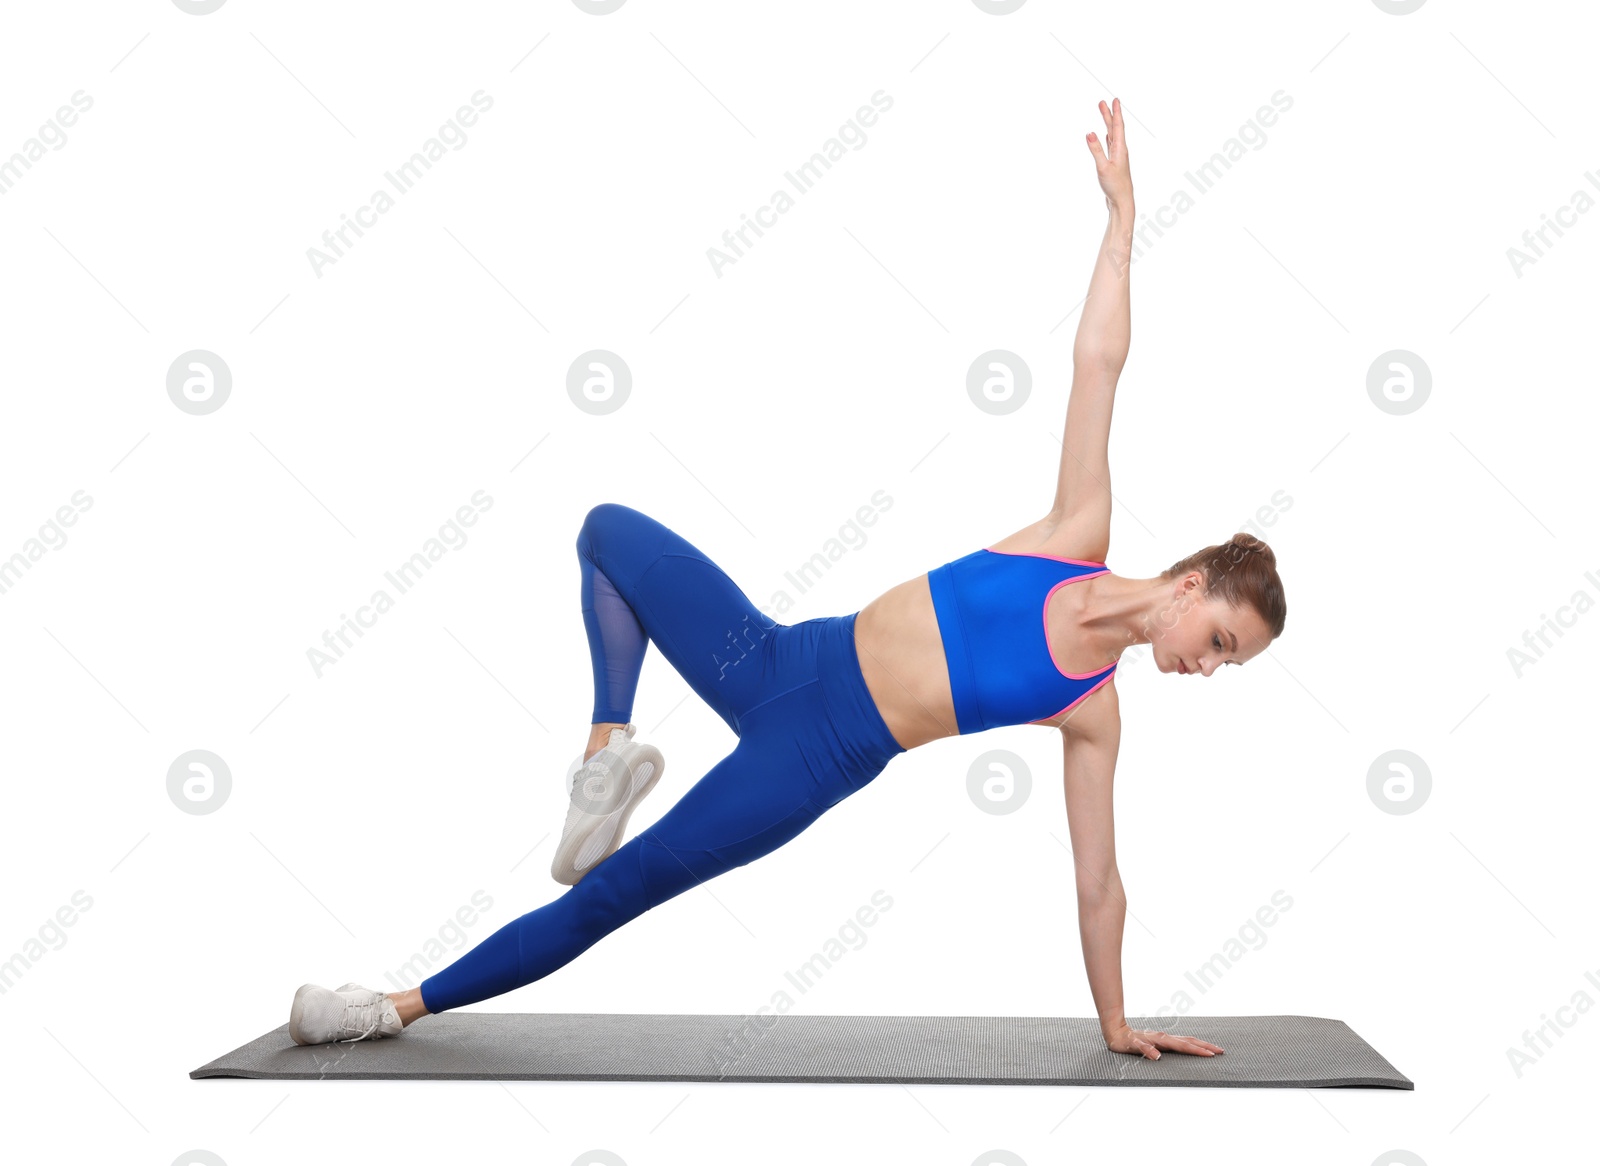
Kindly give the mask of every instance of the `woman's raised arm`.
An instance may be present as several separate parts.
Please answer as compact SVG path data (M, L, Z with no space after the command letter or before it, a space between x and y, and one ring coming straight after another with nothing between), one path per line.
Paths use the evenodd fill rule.
M1049 514L1060 525L1109 530L1111 500L1107 451L1115 388L1130 348L1129 272L1135 207L1119 99L1110 106L1100 103L1107 130L1104 150L1093 132L1086 137L1108 209L1108 223L1096 261L1073 347L1074 368L1056 495Z

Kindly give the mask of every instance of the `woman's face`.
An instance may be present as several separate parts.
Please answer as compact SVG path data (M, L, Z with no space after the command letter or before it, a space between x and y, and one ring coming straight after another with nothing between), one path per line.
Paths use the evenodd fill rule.
M1237 608L1206 598L1202 575L1196 570L1174 581L1171 602L1159 615L1151 639L1155 663L1161 673L1210 675L1222 666L1243 664L1264 650L1270 641L1265 622L1251 607Z

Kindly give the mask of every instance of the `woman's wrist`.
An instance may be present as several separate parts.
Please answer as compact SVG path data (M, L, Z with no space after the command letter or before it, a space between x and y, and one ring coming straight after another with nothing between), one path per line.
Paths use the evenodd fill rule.
M1108 213L1112 223L1130 229L1134 221L1135 215L1135 206L1131 198L1124 200L1115 200L1107 198Z

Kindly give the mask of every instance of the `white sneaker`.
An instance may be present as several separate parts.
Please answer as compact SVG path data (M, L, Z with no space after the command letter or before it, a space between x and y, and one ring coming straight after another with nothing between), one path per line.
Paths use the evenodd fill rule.
M296 1044L303 1045L376 1039L400 1034L404 1030L395 1005L388 995L350 983L336 991L312 984L301 985L294 996L289 1023L289 1032Z
M591 869L621 846L627 822L636 806L660 779L665 763L659 748L632 740L638 726L631 724L611 731L609 743L567 778L569 809L551 869L552 877L561 884L574 885Z

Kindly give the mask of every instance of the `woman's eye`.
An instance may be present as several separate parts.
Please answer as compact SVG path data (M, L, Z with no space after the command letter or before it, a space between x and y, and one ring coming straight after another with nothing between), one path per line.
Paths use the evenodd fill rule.
M1220 638L1219 636L1214 634L1212 642L1213 646L1219 650L1221 649Z

